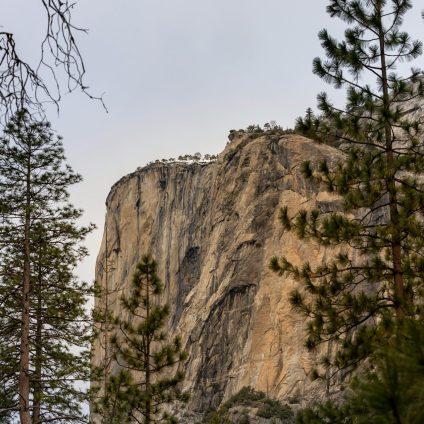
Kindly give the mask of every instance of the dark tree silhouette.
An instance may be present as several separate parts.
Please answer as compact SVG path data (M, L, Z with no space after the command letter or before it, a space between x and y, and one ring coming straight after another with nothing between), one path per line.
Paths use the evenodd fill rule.
M180 371L172 372L173 368L186 359L188 355L182 349L180 337L171 338L165 329L169 313L169 306L160 302L163 286L156 273L156 263L151 256L144 255L133 276L131 296L121 298L123 310L121 314L113 317L114 332L111 338L111 343L118 371L108 376L103 393L93 403L93 412L99 415L101 422L107 424L139 423L150 424L154 422L175 423L175 418L164 411L164 405L170 404L176 400L185 401L188 396L179 388L185 375Z
M79 227L76 222L81 216L82 211L73 207L68 201L69 197L68 188L82 179L66 164L61 138L54 135L48 122L32 121L28 113L24 110L16 114L8 123L0 142L0 401L0 419L14 411L13 423L18 412L21 424L36 424L53 421L81 423L84 419L80 404L86 395L74 385L75 381L87 381L89 369L88 353L89 349L91 321L85 308L88 297L92 292L89 286L76 279L74 273L76 264L88 253L81 243L94 226Z
M42 37L40 55L37 63L33 64L20 54L20 50L16 42L15 34L0 27L0 115L6 120L11 117L13 113L25 107L31 111L43 114L44 102L53 102L57 107L64 90L70 92L79 89L91 98L97 98L103 103L102 99L94 96L88 91L88 87L85 82L85 68L84 61L77 42L78 35L88 31L75 25L72 18L72 11L77 2L66 0L40 0L40 6L45 11L46 27L45 33ZM65 77L65 88L60 81Z
M316 58L313 63L314 73L337 88L347 88L347 106L341 109L331 103L324 92L318 96L321 119L317 120L308 112L306 118L298 120L297 128L323 142L329 138L336 138L343 143L346 159L334 164L325 161L320 164L305 162L303 168L304 175L321 183L330 191L342 196L342 207L329 212L318 208L312 211L304 210L292 217L285 206L281 212L281 220L286 230L295 230L300 238L310 238L322 246L334 246L340 250L316 268L307 263L297 267L285 258L273 258L271 268L279 274L290 274L302 282L301 288L292 293L291 304L309 318L307 346L312 349L324 341L337 342L338 352L323 359L323 365L337 374L339 369L351 370L370 353L374 345L384 344L406 318L421 318L424 281L423 231L424 203L423 167L424 163L423 119L409 114L411 107L424 100L424 79L421 71L414 69L408 76L398 76L394 71L400 61L410 61L422 54L422 43L412 39L401 28L405 14L413 7L410 0L331 0L327 9L329 14L346 22L345 39L339 42L324 29L319 34L327 59Z

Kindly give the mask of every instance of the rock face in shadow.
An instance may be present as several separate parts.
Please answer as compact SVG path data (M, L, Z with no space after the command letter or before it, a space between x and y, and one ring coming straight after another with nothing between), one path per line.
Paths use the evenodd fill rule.
M170 326L171 334L180 334L189 357L186 367L185 387L191 394L189 409L198 413L219 405L246 385L282 400L293 398L312 399L323 394L324 390L320 383L312 383L307 377L317 358L304 348L304 318L294 313L289 303L290 292L298 283L289 278L278 277L268 269L270 258L275 255L286 255L293 263L300 264L307 260L314 265L332 252L309 241L301 241L292 233L284 232L278 220L280 206L288 206L290 212L317 207L325 210L336 207L337 200L304 179L299 170L303 160L338 159L342 153L337 150L296 135L252 138L249 134L239 132L214 163L202 164L171 163L150 165L127 176L114 185L107 199L107 214L104 237L97 260L96 281L106 287L105 265L107 260L109 270L108 274L109 306L116 314L120 311L119 295L130 288L132 274L142 254L149 252L157 259L159 274L165 285L164 301L170 304L172 311ZM96 342L94 362L100 363L104 356L102 343Z

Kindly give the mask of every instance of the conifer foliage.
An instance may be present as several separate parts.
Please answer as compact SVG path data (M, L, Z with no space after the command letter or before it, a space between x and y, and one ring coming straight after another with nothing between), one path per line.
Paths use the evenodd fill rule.
M77 423L86 422L81 406L86 397L80 383L89 379L89 350L91 322L84 307L92 290L74 276L75 265L88 253L81 243L93 226L80 227L75 223L82 213L68 202L68 188L82 179L66 165L61 139L54 134L47 122L33 121L27 111L21 110L9 121L0 140L0 374L0 422L16 422L17 414L21 423L66 422Z
M111 338L111 342L116 366L108 380L103 394L95 403L94 412L100 416L103 423L113 424L124 423L139 423L150 424L154 422L176 423L175 417L165 411L163 407L177 400L186 401L188 396L180 389L184 376L181 371L173 372L173 368L186 359L187 355L182 349L180 338L176 336L170 343L164 330L169 313L169 306L160 304L160 298L164 288L156 273L157 263L148 255L144 255L133 276L131 296L122 298L123 314L111 318L115 330Z
M347 105L341 109L332 104L325 93L318 95L318 101L322 116L316 119L309 113L306 118L298 120L297 128L321 141L336 138L346 153L346 159L340 162L304 163L303 170L305 176L323 183L327 190L342 196L342 208L329 212L318 209L310 211L303 210L295 216L290 215L287 208L281 209L281 222L286 229L296 231L299 237L312 239L322 246L336 247L334 256L316 268L307 263L297 267L285 258L272 258L271 268L280 275L290 274L303 283L300 290L292 292L291 303L309 318L307 346L312 349L323 341L334 340L339 342L337 354L323 358L323 366L350 369L370 354L373 345L381 345L407 317L422 318L422 308L424 259L423 255L424 211L424 158L423 117L415 118L414 112L423 104L424 90L422 72L414 69L406 76L396 76L395 69L399 63L412 60L422 53L422 42L412 40L401 28L404 16L413 7L410 0L331 0L327 8L329 15L342 19L347 25L344 41L338 42L324 29L318 34L328 59L314 59L313 72L337 88L347 88Z
M406 320L401 337L392 336L388 347L378 348L368 364L353 380L347 392L346 398L343 404L338 405L329 401L324 404L319 404L301 411L297 417L297 424L366 424L370 423L417 424L424 422L424 324L413 320Z

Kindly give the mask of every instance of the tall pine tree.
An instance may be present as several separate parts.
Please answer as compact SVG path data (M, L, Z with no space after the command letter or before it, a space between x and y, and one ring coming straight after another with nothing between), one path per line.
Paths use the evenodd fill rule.
M114 332L111 339L116 364L99 399L94 402L93 412L98 414L102 423L107 424L139 423L148 424L155 422L176 422L175 418L164 410L164 406L177 400L186 401L186 395L181 391L180 386L184 376L181 371L172 372L174 367L185 360L188 355L182 350L180 338L176 337L169 343L165 329L169 313L169 306L160 303L163 286L156 273L156 262L146 254L137 266L132 283L132 291L129 297L122 296L123 313L113 318Z
M76 223L82 212L68 203L68 187L82 179L66 165L61 139L55 136L48 123L32 121L28 111L19 111L6 126L0 146L0 220L1 243L0 248L0 357L1 382L4 394L8 400L8 411L19 411L20 422L37 424L48 421L72 422L79 423L85 420L81 408L82 402L86 397L80 385L89 379L89 360L88 355L91 323L84 307L91 292L90 287L76 279L74 273L76 265L88 252L80 244L93 226L78 227Z
M421 308L424 285L423 233L424 229L424 151L422 117L416 118L410 113L424 100L424 86L421 72L415 69L407 76L398 77L394 71L398 63L412 60L422 53L422 43L412 40L401 28L404 16L412 6L410 0L331 0L327 10L330 15L342 19L347 25L344 41L338 42L324 29L318 34L328 59L316 58L313 63L313 72L337 88L347 88L347 105L341 109L332 104L324 92L317 97L322 115L319 119L299 119L297 128L321 141L337 139L346 154L346 159L336 164L305 162L303 168L304 176L323 182L327 190L342 196L342 209L329 212L318 210L302 211L295 216L290 216L287 208L281 209L281 221L286 230L295 230L300 238L313 238L319 245L337 247L338 254L318 267L312 267L309 262L297 267L285 258L272 258L271 269L280 274L290 274L303 283L300 289L292 292L291 303L309 318L307 346L312 349L322 342L333 340L339 342L337 353L323 359L324 366L350 369L370 354L371 346L383 343L393 331L401 326L406 317L422 319Z

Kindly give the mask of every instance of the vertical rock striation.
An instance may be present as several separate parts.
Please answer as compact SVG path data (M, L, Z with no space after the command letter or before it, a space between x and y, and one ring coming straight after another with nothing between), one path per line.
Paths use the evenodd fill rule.
M142 254L149 252L157 259L159 274L165 285L165 299L172 307L171 331L180 334L190 358L187 363L185 386L191 392L190 410L203 412L209 407L215 407L245 386L251 386L279 399L312 398L322 393L322 386L309 380L308 375L316 359L303 347L304 319L293 312L288 297L297 283L291 279L278 277L267 268L271 256L283 254L295 263L319 263L330 251L311 242L299 241L295 234L284 232L278 220L279 208L284 205L294 213L301 208L317 207L326 210L337 206L337 200L304 179L300 171L300 164L307 159L314 161L324 158L338 158L343 153L325 145L320 145L300 136L269 137L265 135L254 139L248 134L239 132L214 163L203 164L193 163L152 164L125 177L113 186L107 200L107 215L105 227L108 241L104 237L97 260L96 281L105 286L105 262L109 263L108 283L110 292L109 307L116 313L120 312L119 295L130 287L132 273ZM94 362L101 363L103 355L101 343L96 342Z

